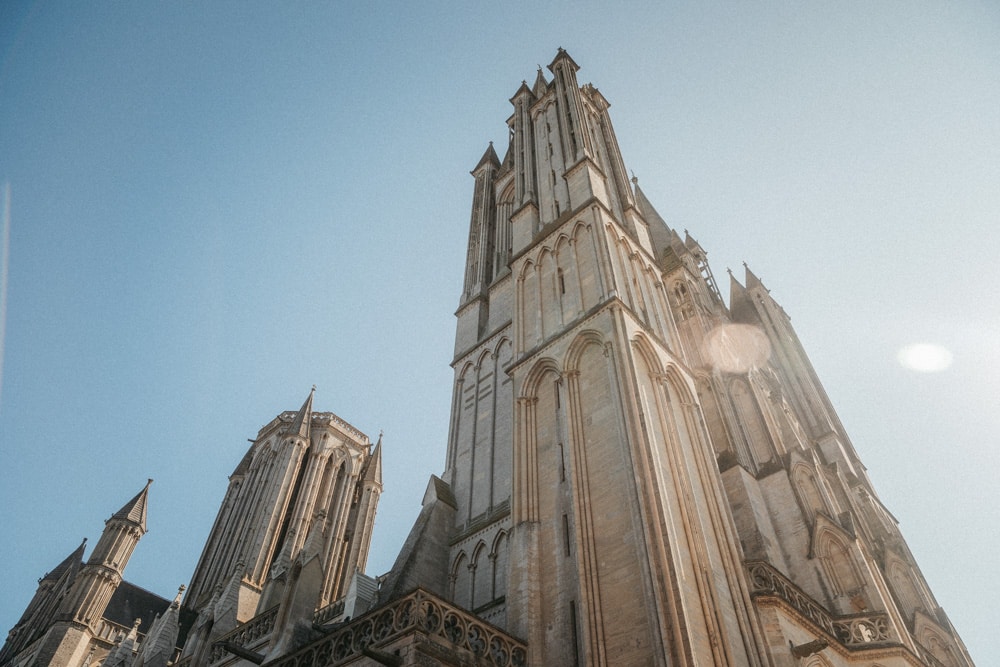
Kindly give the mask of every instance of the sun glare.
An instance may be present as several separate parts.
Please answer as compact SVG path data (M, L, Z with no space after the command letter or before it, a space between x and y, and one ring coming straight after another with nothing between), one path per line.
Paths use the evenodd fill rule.
M939 345L927 343L918 343L905 346L897 352L897 359L904 368L925 373L939 372L949 368L954 357L950 351Z

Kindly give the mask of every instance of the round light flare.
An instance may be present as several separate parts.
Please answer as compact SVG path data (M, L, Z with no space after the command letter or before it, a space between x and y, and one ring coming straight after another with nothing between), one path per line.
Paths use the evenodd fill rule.
M707 361L720 370L731 373L741 374L766 364L770 356L771 348L766 334L757 327L746 324L724 324L713 329L706 337L703 344L703 353Z
M953 360L953 355L949 350L939 345L930 343L918 343L905 346L898 351L897 358L900 364L906 369L924 373L933 373L943 371L950 367Z

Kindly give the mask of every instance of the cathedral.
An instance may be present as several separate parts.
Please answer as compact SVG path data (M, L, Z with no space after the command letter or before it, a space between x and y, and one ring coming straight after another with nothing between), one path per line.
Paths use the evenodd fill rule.
M727 304L697 240L667 225L624 166L605 97L592 84L579 84L574 59L561 48L549 66L513 92L508 144L501 158L490 144L475 167L465 272L457 313L452 410L444 472L429 479L418 516L389 573L364 572L381 484L381 437L374 441L334 413L314 411L312 391L299 410L283 412L262 428L229 478L228 490L188 586L171 601L126 582L122 572L145 530L149 484L111 516L88 559L83 544L46 575L0 651L0 667L446 666L553 667L599 666L966 667L974 663L925 581L888 509L880 501L783 308L748 267L742 280L730 274Z

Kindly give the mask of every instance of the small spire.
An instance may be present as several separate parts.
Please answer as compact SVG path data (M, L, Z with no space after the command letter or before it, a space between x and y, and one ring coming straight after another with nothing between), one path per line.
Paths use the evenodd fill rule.
M313 385L308 397L294 418L288 430L287 434L291 436L296 436L309 440L312 414L313 397L317 387Z
M79 567L83 562L83 556L88 538L84 537L80 545L76 549L51 571L46 574L40 581L55 581L61 578L70 569Z
M382 444L383 432L380 430L377 442L371 453L362 473L362 478L365 483L371 483L378 484L381 488L382 482Z
M162 616L157 616L152 623L145 639L139 649L139 656L134 664L143 667L166 667L173 655L179 632L179 612L181 596L186 587L181 585L174 601Z
M558 50L556 55L549 67L551 71L559 60L566 59L571 65L574 72L580 70L579 66L565 50L561 46Z
M548 83L543 73L541 66L539 65L532 91L535 97L542 97L545 93L548 87Z
M747 263L743 261L743 265L745 270L745 275L746 287L749 289L756 287L760 287L766 290L762 282L749 267Z
M306 539L297 557L299 563L304 564L314 557L322 557L325 542L326 520L326 512L321 509L314 514L313 519L308 531Z
M144 533L146 529L148 490L154 479L149 478L144 488L111 517L114 519L122 519L137 524Z
M291 551L295 540L296 530L292 527L288 532L277 556L270 567L269 574L269 578L274 579L279 577L286 573L291 567Z
M500 161L493 146L493 142L491 140L486 150L474 169L470 172L474 175L483 167L491 165L494 167L500 167Z
M531 88L529 88L525 80L522 80L522 83L514 94L510 99L511 103L514 103L514 100L522 96L527 96L529 100L534 101L535 95Z
M128 667L132 664L135 651L135 647L138 636L138 628L141 623L141 618L136 618L131 629L109 653L102 664L107 667Z
M246 565L244 560L240 559L237 563L219 596L214 608L214 615L218 626L230 629L235 628L243 579L246 573Z

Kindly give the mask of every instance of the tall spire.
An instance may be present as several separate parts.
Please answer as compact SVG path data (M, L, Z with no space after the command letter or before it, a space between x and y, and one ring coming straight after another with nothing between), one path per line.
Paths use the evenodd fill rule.
M312 417L312 412L313 398L316 388L314 384L307 398L295 417L292 422L287 433L288 435L295 436L308 440L310 436L310 429Z
M60 612L71 616L76 623L96 624L100 619L111 597L121 581L122 574L138 542L146 532L148 489L153 480L149 479L143 489L116 512L105 523L105 527L86 564L70 590L60 603Z
M134 523L140 527L144 533L146 530L148 491L149 487L154 480L150 478L143 489L112 516L112 519L120 519Z
M366 483L373 483L378 484L381 488L382 482L382 432L380 431L378 440L365 467L362 480Z

